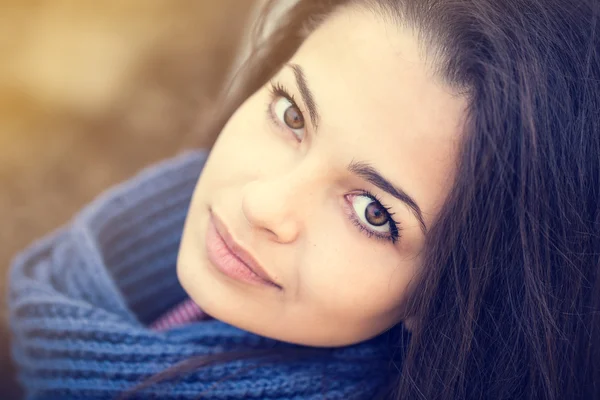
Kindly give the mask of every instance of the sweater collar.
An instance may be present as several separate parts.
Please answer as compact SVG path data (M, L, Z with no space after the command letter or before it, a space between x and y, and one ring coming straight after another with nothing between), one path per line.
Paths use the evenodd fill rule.
M112 308L128 319L145 325L185 298L185 294L176 276L176 261L184 224L194 188L207 157L207 153L203 151L189 151L178 156L147 168L134 178L115 187L104 193L86 208L73 221L73 236L77 242L77 248L93 270L99 288L98 301Z

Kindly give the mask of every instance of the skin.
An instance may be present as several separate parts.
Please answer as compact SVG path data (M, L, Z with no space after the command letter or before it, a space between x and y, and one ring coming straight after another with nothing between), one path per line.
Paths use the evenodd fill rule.
M302 99L293 68L288 65L270 81L285 87L297 102L297 109L284 97L272 94L269 83L251 97L230 118L213 149L195 190L182 239L177 269L181 284L195 302L213 317L256 334L289 342L313 346L343 346L369 339L407 319L403 307L420 268L426 234L410 206L348 170L349 163L367 163L413 199L420 209L425 227L429 229L448 193L455 174L459 142L467 101L435 78L412 31L404 31L368 11L353 8L337 12L312 33L289 63L302 69L320 115L317 127L311 119L307 105ZM281 288L244 283L222 274L208 259L204 241L212 211L221 219L237 243L250 252ZM390 224L376 227L365 216L365 206L374 202L361 191L372 192L391 213L402 235L396 243L367 234L355 225L352 215L367 229L391 232ZM293 131L283 118L301 112L305 120L292 121Z

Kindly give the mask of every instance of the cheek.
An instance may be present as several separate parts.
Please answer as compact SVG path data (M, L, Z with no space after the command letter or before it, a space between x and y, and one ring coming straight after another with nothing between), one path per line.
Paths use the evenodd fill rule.
M398 316L410 282L416 271L418 261L413 257L403 257L393 249L377 245L357 245L355 240L327 240L323 239L320 243L327 243L327 246L310 246L300 279L301 285L299 293L304 297L299 300L311 304L312 312L320 313L324 319L329 319L341 323L350 323L357 324L385 322ZM352 236L352 231L337 237Z
M266 100L259 93L250 98L237 109L227 122L220 134L215 145L215 149L221 152L226 151L244 151L249 152L253 149L246 149L245 146L263 140L266 126L266 119L264 107Z
M248 173L253 173L248 169L248 165L254 168L256 174L266 171L271 171L282 163L288 162L292 147L285 140L284 133L277 130L267 116L267 109L270 98L267 90L261 90L244 102L230 118L219 135L217 140L211 151L211 158L218 159L222 171L242 170Z

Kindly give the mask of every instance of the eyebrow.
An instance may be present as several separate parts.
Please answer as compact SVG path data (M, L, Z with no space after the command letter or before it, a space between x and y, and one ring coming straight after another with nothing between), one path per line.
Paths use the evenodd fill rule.
M318 111L318 107L314 99L314 97L309 87L308 86L304 71L301 66L297 64L290 63L286 65L293 70L298 87L304 103L308 109L313 126L317 129L320 120L320 116Z
M406 204L411 210L413 214L418 221L423 234L426 234L427 230L420 207L418 205L415 200L400 188L393 185L390 181L385 178L374 168L369 163L352 161L347 167L348 171L362 178Z

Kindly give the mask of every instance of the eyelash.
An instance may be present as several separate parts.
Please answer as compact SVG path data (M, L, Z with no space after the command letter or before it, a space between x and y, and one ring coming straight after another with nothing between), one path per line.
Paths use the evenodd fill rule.
M380 240L388 241L394 244L398 242L401 236L401 226L393 217L394 213L391 212L389 207L386 207L376 195L367 190L359 190L358 195L367 197L376 202L384 209L388 217L388 224L390 228L390 234L384 234L373 231L364 226L356 215L353 208L350 218L352 223L364 234L368 237Z
M369 238L387 241L396 244L400 238L401 227L399 223L395 221L393 217L394 213L390 212L390 208L386 207L376 195L366 190L360 190L357 195L365 196L378 203L385 211L388 217L388 223L391 231L388 235L373 231L369 229L361 223L355 212L353 207L349 217L351 221L359 230L362 233ZM279 97L283 97L302 112L293 95L280 83L271 81L269 90L270 94L270 99L267 108L268 118L280 128L281 124L273 113L272 106L273 101Z
M280 128L285 129L281 124L281 123L273 113L272 104L275 99L282 97L286 99L295 107L299 110L302 115L304 114L295 99L295 98L281 83L270 81L269 86L270 97L267 106L267 114L270 120L276 125Z
M293 95L280 83L271 81L270 84L270 91L273 99L279 97L284 97L290 101L293 105L299 108L297 104Z

